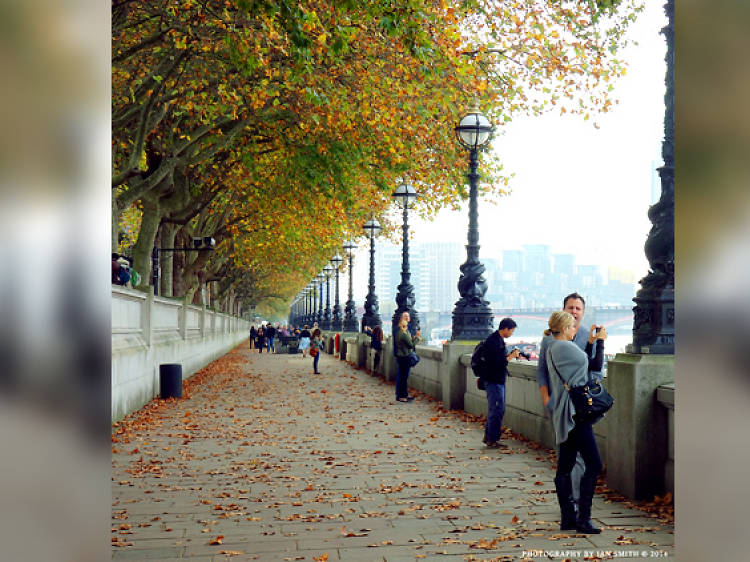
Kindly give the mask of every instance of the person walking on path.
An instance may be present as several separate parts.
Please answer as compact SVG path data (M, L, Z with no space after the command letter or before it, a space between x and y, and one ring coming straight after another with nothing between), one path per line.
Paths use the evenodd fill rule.
M398 367L396 378L396 400L400 402L410 402L415 398L408 395L408 378L410 373L411 365L409 361L409 356L411 352L415 351L416 345L420 338L421 330L418 330L413 338L409 333L408 328L408 321L402 318L399 323L399 329L395 336L394 347L396 351L396 356Z
M266 326L264 333L265 334L267 351L270 355L270 353L275 353L275 348L274 341L276 333L276 330L270 322Z
M249 334L250 340L250 349L254 349L255 345L255 341L257 337L257 331L254 325L252 325L250 329L250 336Z
M575 530L581 533L596 534L601 532L590 520L592 502L597 478L602 469L602 463L594 435L592 424L575 417L571 397L564 384L569 388L586 384L595 379L590 373L601 370L603 359L603 343L606 333L596 335L597 343L594 358L589 357L593 343L588 343L584 352L572 341L576 333L575 319L569 312L557 311L551 315L545 335L554 337L547 345L546 360L553 373L550 379L551 400L554 405L552 412L552 422L559 451L557 471L554 481L561 513L561 530ZM579 452L583 458L586 467L580 483L580 493L577 515L573 498L571 474Z
M310 344L310 353L313 358L313 364L314 374L320 374L318 368L318 364L323 347L324 343L323 342L322 333L319 328L315 328L312 334L312 338Z
M311 334L309 330L308 325L305 325L303 329L300 333L299 349L301 350L303 359L307 357L307 351L310 347L311 341Z
M580 328L585 312L585 300L579 293L573 292L565 297L563 301L563 310L571 314L575 321L575 336L572 341L581 349L585 351L588 343L594 344L594 336ZM550 412L554 407L554 402L550 398L550 377L546 357L547 347L552 339L551 335L542 339L540 347L537 372L537 379L541 397L544 405ZM573 494L574 499L577 505L580 494L580 481L585 470L585 464L580 453L576 458L576 463L572 472ZM591 371L592 377L599 380L603 378L601 368ZM596 330L596 326L592 325L591 330ZM606 338L606 329L599 327L603 330Z
M507 449L506 445L500 442L502 422L505 411L505 395L506 389L505 385L508 372L508 364L511 359L519 358L520 350L514 349L508 353L505 343L505 339L511 337L517 326L516 322L510 318L503 318L498 325L498 329L485 339L483 354L487 362L487 374L481 378L484 380L488 404L488 410L483 441L488 448L500 448Z
M372 327L369 326L365 327L365 332L370 334L371 340L371 347L375 352L373 364L373 372L377 372L381 356L382 347L382 343L384 339L384 333L380 325Z
M258 329L257 334L257 347L260 353L262 354L263 349L265 346L265 332L262 324L261 324Z

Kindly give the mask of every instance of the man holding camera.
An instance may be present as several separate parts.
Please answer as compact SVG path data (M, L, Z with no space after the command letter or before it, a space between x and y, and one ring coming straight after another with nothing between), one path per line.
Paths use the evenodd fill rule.
M602 326L592 326L589 333L585 330L580 330L580 326L585 313L585 299L576 292L564 297L563 310L571 314L575 320L575 327L576 333L572 341L585 352L586 345L589 340L593 342L599 333L602 339L606 339L606 328ZM543 404L551 411L554 405L550 401L550 383L549 379L550 375L547 365L546 354L552 336L546 336L541 342L538 362L537 379ZM586 467L579 452L576 458L576 463L571 474L574 501L577 505L580 493L580 480ZM602 380L603 374L597 371L591 371L592 377L598 380Z
M520 349L506 350L505 339L511 337L517 325L515 321L510 318L505 318L500 321L497 329L486 339L483 348L483 353L487 363L487 374L482 376L488 401L488 411L483 442L490 448L498 448L507 449L506 445L500 442L502 421L505 413L505 384L508 372L508 362L512 359L518 358L520 354Z

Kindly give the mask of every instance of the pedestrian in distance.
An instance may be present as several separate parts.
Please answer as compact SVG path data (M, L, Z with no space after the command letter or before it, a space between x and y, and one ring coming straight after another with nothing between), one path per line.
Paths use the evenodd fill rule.
M314 374L320 374L318 368L318 364L322 351L324 344L321 331L319 328L315 328L312 333L312 336L310 344L310 354L313 358L313 364Z
M252 325L250 329L250 335L249 333L250 343L250 348L251 350L255 348L255 341L257 337L257 331L254 325Z
M563 301L563 310L572 315L575 321L575 335L573 341L580 349L585 351L588 343L594 343L594 337L590 334L599 329L606 339L606 329L602 326L597 326L593 324L588 332L580 328L585 314L585 300L579 293L573 292L565 297ZM551 412L554 407L554 402L550 398L550 377L546 357L547 347L552 339L552 335L542 339L540 346L537 373L537 379L543 404ZM579 454L572 472L573 496L577 505L580 494L580 481L585 470L585 464L581 455ZM603 376L600 369L590 371L594 379L601 380Z
M416 344L420 339L421 330L418 330L413 338L408 330L408 321L402 317L399 323L399 329L395 336L394 343L398 368L396 378L396 400L399 402L411 402L415 397L408 395L408 378L410 373L411 367L409 356L416 348Z
M384 339L384 333L380 325L375 325L374 327L366 326L364 331L369 334L371 338L371 349L375 350L373 365L373 372L377 372L380 361L382 349L382 343Z
M266 326L264 332L266 340L266 346L268 354L275 353L275 338L277 330L273 326L270 322Z
M257 346L260 354L262 354L263 349L265 346L265 331L262 324L261 324L258 329L257 336Z
M311 334L307 325L306 324L301 332L300 331L299 349L302 353L303 359L306 358L308 349L310 348L311 340Z
M483 441L488 448L498 448L507 449L507 445L501 442L501 431L505 408L506 389L505 385L508 374L508 364L510 360L518 358L520 354L520 349L507 350L505 340L512 336L517 326L516 322L510 318L503 318L498 325L498 329L488 336L483 345L482 352L486 362L485 372L481 377L484 383L488 402L488 410Z
M591 509L597 478L602 469L602 463L594 435L592 423L575 416L575 410L568 389L596 380L592 373L601 370L603 361L603 341L607 333L597 332L591 327L598 344L587 343L586 350L582 350L572 341L576 333L575 319L569 312L557 311L552 314L548 322L549 327L544 334L553 338L546 347L546 360L552 374L550 378L550 400L554 405L551 414L556 443L559 448L558 464L555 479L555 487L561 514L561 530L575 530L580 533L595 534L602 532L590 521ZM585 462L585 470L580 482L580 494L577 513L573 495L571 474L579 452ZM595 347L594 358L590 354Z

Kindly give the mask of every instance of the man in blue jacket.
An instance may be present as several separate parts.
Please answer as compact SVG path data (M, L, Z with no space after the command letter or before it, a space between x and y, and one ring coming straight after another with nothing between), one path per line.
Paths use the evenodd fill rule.
M483 349L483 354L487 362L487 374L481 377L484 382L488 403L488 411L483 442L490 448L500 448L507 449L506 445L500 442L502 421L505 413L505 384L508 372L507 368L509 360L517 358L521 352L515 348L508 354L505 343L505 339L511 337L517 325L515 321L510 318L505 318L500 321L497 331L493 332L485 341Z

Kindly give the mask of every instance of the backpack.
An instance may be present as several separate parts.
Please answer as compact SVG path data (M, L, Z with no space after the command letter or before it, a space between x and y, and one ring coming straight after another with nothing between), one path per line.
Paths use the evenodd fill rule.
M120 285L125 286L131 278L130 272L128 266L121 266L118 275L118 281Z
M485 346L486 340L479 342L474 349L471 359L471 366L475 376L483 378L489 375L489 367L486 355L485 354Z

